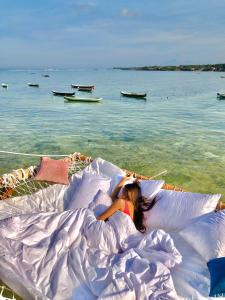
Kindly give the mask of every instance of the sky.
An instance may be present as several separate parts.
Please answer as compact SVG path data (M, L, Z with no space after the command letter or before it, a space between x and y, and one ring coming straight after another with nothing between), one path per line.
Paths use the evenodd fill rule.
M56 67L61 68L132 66L219 63L225 63L225 0L124 0L118 1L102 0L0 0L0 68Z

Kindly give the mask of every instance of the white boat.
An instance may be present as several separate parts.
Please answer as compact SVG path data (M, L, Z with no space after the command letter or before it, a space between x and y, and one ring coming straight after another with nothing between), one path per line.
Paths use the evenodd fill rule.
M4 88L8 88L8 84L4 83L3 83L0 85Z

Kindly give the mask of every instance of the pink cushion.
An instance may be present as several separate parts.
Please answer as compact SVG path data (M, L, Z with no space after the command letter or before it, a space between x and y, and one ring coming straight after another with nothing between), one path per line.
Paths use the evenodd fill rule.
M69 183L68 177L68 173L70 162L66 159L55 160L48 157L41 157L41 162L39 166L38 171L35 177L35 180L42 181L46 181L51 182L68 185Z

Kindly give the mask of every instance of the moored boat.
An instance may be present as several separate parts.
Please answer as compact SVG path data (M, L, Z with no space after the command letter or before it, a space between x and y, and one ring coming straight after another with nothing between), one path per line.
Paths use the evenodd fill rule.
M225 99L225 93L217 93L217 97L220 99Z
M8 88L8 84L3 83L0 85L4 88Z
M93 88L91 87L78 87L78 90L81 91L88 92L92 92Z
M28 86L33 87L39 87L39 84L37 83L28 83Z
M136 93L124 91L122 91L120 92L122 96L136 98L146 98L147 94L148 93Z
M57 96L71 96L75 95L75 92L66 92L52 91L53 94Z
M74 88L84 88L95 89L95 86L93 85L83 85L75 84L71 84L71 87Z
M76 97L64 96L65 101L72 102L81 102L92 103L96 103L102 101L102 98L97 97L97 98L80 97Z

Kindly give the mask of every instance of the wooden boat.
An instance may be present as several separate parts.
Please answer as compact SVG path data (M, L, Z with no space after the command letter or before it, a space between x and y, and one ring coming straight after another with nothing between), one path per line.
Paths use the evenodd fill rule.
M96 87L93 85L83 85L75 84L71 84L71 87L74 88L88 88L93 89Z
M225 93L217 93L217 97L220 99L225 99Z
M66 96L64 97L65 101L72 102L79 102L92 103L96 103L101 101L103 99L101 98L96 98L80 97L72 97Z
M8 88L8 84L3 83L0 85L4 88Z
M37 83L28 83L28 86L33 87L39 87L39 84Z
M53 94L57 96L71 96L75 95L75 92L66 92L52 91Z
M148 93L136 93L124 91L122 91L120 92L122 96L136 98L146 98L147 94Z
M93 88L91 87L78 87L78 90L81 91L88 92L92 92Z

